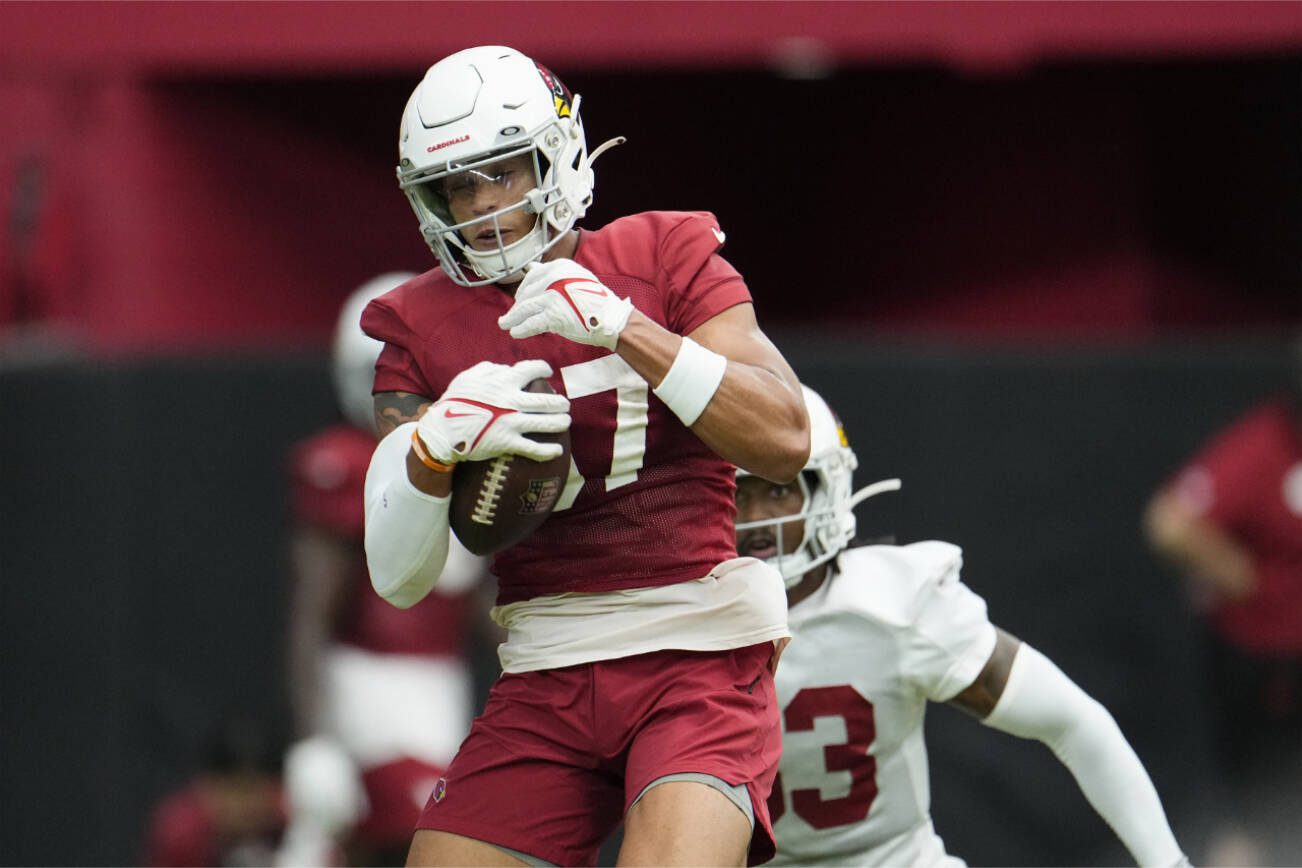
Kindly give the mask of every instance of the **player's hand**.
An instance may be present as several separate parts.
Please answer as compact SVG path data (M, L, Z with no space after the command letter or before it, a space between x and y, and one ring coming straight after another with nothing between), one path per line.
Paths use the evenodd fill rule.
M619 298L590 271L572 260L561 258L530 266L518 287L512 308L499 319L499 326L516 338L525 338L548 332L556 334L578 343L614 349L634 307L630 300Z
M524 360L509 366L484 361L455 376L444 393L417 421L417 434L431 457L441 463L450 465L460 461L489 459L505 454L516 454L540 461L556 457L562 450L560 443L541 443L527 437L527 432L556 433L569 429L569 400L561 394L524 391L533 380L550 376L553 369L543 360Z
M287 752L284 764L285 793L289 818L293 824L310 829L322 836L329 838L349 830L366 815L369 809L365 788L355 763L339 744L329 737L317 735L295 742Z

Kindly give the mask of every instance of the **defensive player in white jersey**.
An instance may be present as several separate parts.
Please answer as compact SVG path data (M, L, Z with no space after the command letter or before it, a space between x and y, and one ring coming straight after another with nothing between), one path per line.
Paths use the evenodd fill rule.
M856 529L852 507L875 492L899 487L895 479L852 493L852 472L858 463L837 419L820 396L806 387L803 394L811 419L812 455L796 483L780 485L738 471L738 553L768 560L779 568L786 580L792 640L775 677L783 727L783 754L769 803L778 849L774 864L963 865L947 853L932 824L923 724L926 701L949 702L1001 731L1045 742L1074 776L1083 793L1142 866L1186 864L1149 777L1110 713L1039 652L989 622L984 601L960 581L961 549L941 541L849 548Z

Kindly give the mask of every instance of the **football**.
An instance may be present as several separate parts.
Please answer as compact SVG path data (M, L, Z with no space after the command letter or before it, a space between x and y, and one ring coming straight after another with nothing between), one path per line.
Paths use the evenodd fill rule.
M556 434L528 434L537 441L561 443L562 451L558 457L542 463L517 455L504 455L492 459L457 463L453 473L449 518L451 527L460 542L475 555L493 554L514 545L536 530L549 515L557 502L567 479L571 458L569 431ZM529 383L528 392L554 391L544 378Z

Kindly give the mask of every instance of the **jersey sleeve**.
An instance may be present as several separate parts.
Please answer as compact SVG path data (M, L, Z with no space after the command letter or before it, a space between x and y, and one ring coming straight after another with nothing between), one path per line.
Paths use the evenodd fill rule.
M989 620L985 602L961 581L961 550L947 543L927 542L905 547L916 560L916 569L920 580L917 593L912 602L911 627L903 633L900 649L903 673L932 701L944 703L972 684L986 664L995 646L996 630Z
M1258 411L1239 421L1215 437L1176 475L1171 490L1190 510L1223 527L1232 528L1246 515L1253 511L1260 493L1263 428L1267 420L1264 412Z
M679 334L688 334L717 314L737 304L751 302L751 296L741 276L734 267L717 253L726 239L714 216L706 212L694 212L687 215L664 235L660 252L660 261L666 273L669 292L666 299L667 327Z
M336 440L319 437L301 444L290 455L290 475L291 503L295 519L299 522L321 528L346 538L360 540L364 531L363 481L365 466L358 466L359 456Z
M409 348L414 336L393 309L381 299L372 301L363 311L361 322L362 330L371 337L384 342L384 346L376 363L376 373L373 389L374 393L401 391L436 399L420 372L415 357Z

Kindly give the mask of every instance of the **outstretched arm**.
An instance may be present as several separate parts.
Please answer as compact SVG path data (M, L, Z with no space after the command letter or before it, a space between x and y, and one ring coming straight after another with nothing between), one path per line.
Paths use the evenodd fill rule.
M1175 840L1156 791L1144 767L1109 712L1038 651L1001 630L989 662L973 684L950 702L982 719L985 724L1020 737L1037 739L1047 745L1072 773L1086 798L1124 843L1139 866L1170 866L1187 864L1187 860Z
M1183 502L1176 493L1166 490L1159 493L1150 501L1144 515L1144 529L1148 542L1155 552L1177 566L1187 570L1194 581L1211 590L1220 598L1238 600L1247 597L1257 586L1252 554L1217 524L1203 516Z

